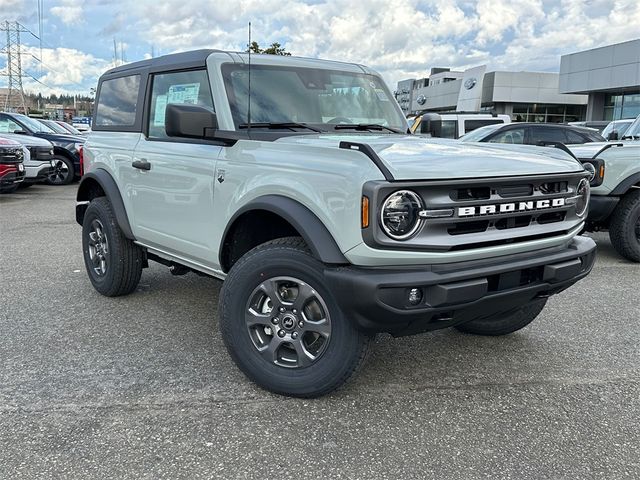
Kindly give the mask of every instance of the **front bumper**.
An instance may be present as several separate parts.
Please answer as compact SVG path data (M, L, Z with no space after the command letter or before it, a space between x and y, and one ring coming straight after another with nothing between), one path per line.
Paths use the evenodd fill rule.
M26 175L24 181L26 183L35 183L45 181L48 177L53 171L53 168L49 162L40 166L34 167L25 166Z
M411 266L366 268L350 266L326 270L325 275L329 286L346 317L353 321L360 330L371 332L386 332L400 336L448 327L475 319L507 312L536 298L544 298L560 292L589 274L595 260L596 243L590 238L578 236L573 239L568 246L510 255L505 258L415 267ZM421 303L414 307L408 303L408 292L413 288L421 289L423 296Z
M9 186L23 181L25 176L24 168L22 164L13 164L9 165L0 165L0 186Z

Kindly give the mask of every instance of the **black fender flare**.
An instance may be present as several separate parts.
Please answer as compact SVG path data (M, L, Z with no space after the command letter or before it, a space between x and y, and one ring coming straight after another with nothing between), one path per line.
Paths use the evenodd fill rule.
M289 223L302 236L315 258L325 263L332 264L349 264L333 237L326 227L312 211L302 204L288 197L277 195L264 195L253 200L243 206L232 216L225 229L220 245L219 253L222 254L227 237L236 220L243 214L253 210L265 210L280 216Z
M93 185L97 183L100 187L111 204L119 226L125 237L131 240L135 240L118 186L110 173L103 169L98 168L83 175L78 188L76 199L78 203L76 206L76 220L81 226L84 217L84 213L91 199L90 194Z
M626 193L633 186L637 184L640 185L640 172L631 175L621 182L611 193L611 195L622 195Z

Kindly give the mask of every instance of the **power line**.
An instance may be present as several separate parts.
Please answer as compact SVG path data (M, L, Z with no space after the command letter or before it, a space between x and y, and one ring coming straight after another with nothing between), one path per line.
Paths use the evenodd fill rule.
M42 65L44 65L47 69L64 76L65 74L56 69L42 61L42 60L31 53L30 52L31 57L32 57ZM65 76L64 78L70 82L68 83L72 83L79 86L83 88L85 88L85 86L77 82L70 79L69 77Z

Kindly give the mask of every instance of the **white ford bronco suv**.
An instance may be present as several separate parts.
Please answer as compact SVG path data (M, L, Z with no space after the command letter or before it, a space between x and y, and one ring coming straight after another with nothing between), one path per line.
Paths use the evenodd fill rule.
M548 298L589 274L595 258L595 242L578 234L584 227L589 197L588 174L577 160L561 150L453 142L409 135L403 114L379 75L365 66L313 59L200 50L146 60L109 70L99 81L92 131L84 148L84 175L77 191L76 219L82 227L83 256L90 281L102 295L115 296L133 293L149 260L167 265L175 275L191 271L224 280L219 301L219 325L227 350L241 370L258 385L280 394L308 397L324 395L346 382L364 361L373 336L379 332L404 335L450 327L478 335L504 335L525 327L541 312Z
M580 145L572 145L568 147L572 152L591 172L591 196L589 213L586 224L587 231L608 230L612 245L620 255L633 262L640 262L640 114L627 129L621 139L604 143L599 142Z

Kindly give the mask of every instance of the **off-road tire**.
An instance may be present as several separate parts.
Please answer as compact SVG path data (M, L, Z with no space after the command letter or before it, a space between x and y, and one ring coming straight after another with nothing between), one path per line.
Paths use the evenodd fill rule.
M622 256L629 260L636 262L640 262L640 190L634 189L622 198L612 214L609 229L609 236L614 249Z
M129 294L135 290L141 277L144 259L143 250L125 237L118 224L110 202L104 197L98 197L90 202L84 215L82 231L83 256L89 279L96 290L103 295L113 297ZM108 250L105 274L100 275L93 270L95 266L92 262L89 251L90 238L89 234L92 230L92 222L97 219L100 223L107 240Z
M323 270L325 266L313 257L302 239L298 237L287 237L264 243L245 254L231 269L222 287L219 304L219 325L223 340L234 362L249 379L267 390L283 395L306 398L318 397L330 393L344 384L362 367L368 355L372 337L357 330L343 314L330 291L324 284ZM303 367L287 368L269 361L259 353L250 336L245 319L248 303L255 289L265 282L276 277L294 277L304 282L322 297L331 319L331 334L324 351L312 364Z
M499 336L509 334L519 330L531 323L541 312L546 304L547 299L539 299L531 302L510 312L485 318L474 320L454 327L464 333L487 336Z

